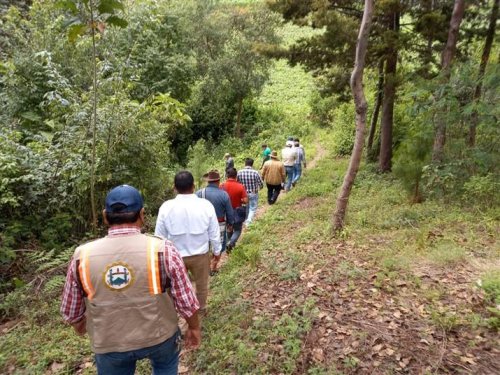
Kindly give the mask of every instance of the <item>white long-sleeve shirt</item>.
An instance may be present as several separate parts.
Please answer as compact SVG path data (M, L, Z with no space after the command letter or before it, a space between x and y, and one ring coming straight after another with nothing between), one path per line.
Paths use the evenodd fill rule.
M285 147L282 151L282 161L285 167L290 166L294 166L295 162L297 158L297 153L295 149L290 147Z
M155 231L155 235L165 238L173 242L175 246L183 257L204 254L209 251L209 241L216 256L220 254L221 250L220 230L214 207L208 200L197 197L195 194L179 194L174 198L163 203L159 210Z

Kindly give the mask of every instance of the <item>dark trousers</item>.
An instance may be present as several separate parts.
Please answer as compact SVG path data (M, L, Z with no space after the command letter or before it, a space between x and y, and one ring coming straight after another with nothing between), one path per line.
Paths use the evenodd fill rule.
M280 193L281 189L281 184L279 185L275 185L267 184L266 182L266 184L268 191L267 199L269 204L274 204L276 201Z

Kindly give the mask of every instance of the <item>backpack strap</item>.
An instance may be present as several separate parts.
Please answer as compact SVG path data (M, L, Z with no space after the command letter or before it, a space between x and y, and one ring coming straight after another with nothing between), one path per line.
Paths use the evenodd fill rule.
M204 199L206 199L206 188L203 188L201 192L201 197Z

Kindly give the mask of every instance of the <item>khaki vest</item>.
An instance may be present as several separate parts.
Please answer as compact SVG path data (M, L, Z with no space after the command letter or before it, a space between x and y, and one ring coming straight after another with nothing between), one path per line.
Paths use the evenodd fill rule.
M171 297L166 290L162 290L159 265L159 253L165 248L164 240L142 234L132 234L115 237L107 237L82 245L75 250L75 257L79 279L85 294L87 328L94 353L121 352L148 347L164 342L177 332L177 314Z

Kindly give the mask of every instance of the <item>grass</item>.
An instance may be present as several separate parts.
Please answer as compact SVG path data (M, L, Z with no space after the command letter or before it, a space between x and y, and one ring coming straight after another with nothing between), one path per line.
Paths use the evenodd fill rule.
M497 329L499 318L494 309L500 298L500 275L495 269L486 271L481 278L481 287L492 311L486 309L467 314L446 305L447 290L444 284L431 285L414 274L414 270L424 267L431 272L449 272L468 263L481 250L479 259L486 264L497 257L496 239L491 236L494 226L486 210L481 218L459 207L441 207L434 202L410 205L398 184L389 176L361 173L349 205L345 238L335 239L331 238L329 222L335 194L346 166L346 160L327 157L314 168L306 170L304 178L289 194L285 195L260 218L248 230L219 275L212 279L208 318L204 320L203 346L187 359L193 373L241 374L294 373L304 348L304 340L312 329L320 299L327 298L330 294L319 291L313 296L307 286L312 270L322 269L327 280L344 280L353 293L361 282L372 277L373 286L385 293L397 294L402 284L426 302L429 324L448 333L464 326ZM55 362L63 365L61 373L70 372L91 355L88 339L76 337L69 328L60 323L57 309L59 301L52 301L45 309L45 316L34 316L0 338L0 369L4 372L13 365L19 373L42 374ZM356 371L360 357L353 352L340 362L311 365L306 372L312 374L339 374L338 366L347 371ZM363 253L370 263L362 266L358 264L357 255L340 260L333 269L328 262L337 256L336 243L343 243ZM147 374L150 370L146 362L140 364L138 374ZM319 138L327 149L326 135L319 132Z
M362 165L350 198L346 226L340 238L332 239L330 221L337 190L341 184L349 160L328 155L313 169L305 169L303 180L288 194L280 198L246 233L219 275L211 280L210 313L203 322L203 343L201 349L187 358L194 374L260 374L297 372L307 335L311 332L321 300L330 296L330 292L315 291L314 296L307 286L312 270L322 269L323 274L332 284L339 280L345 281L350 291L355 291L359 283L368 280L375 287L392 296L397 294L403 284L416 297L426 302L430 325L448 332L465 325L498 329L500 318L495 305L500 304L500 273L492 267L481 276L481 286L489 306L467 315L442 307L448 293L444 285L434 285L415 274L415 270L423 268L429 273L450 272L473 261L488 264L498 259L498 213L495 209L471 210L430 201L415 205L410 204L402 186L389 175L378 175L368 166ZM70 328L62 324L57 310L60 301L52 300L29 309L34 312L43 311L42 315L33 313L18 325L0 337L0 373L6 373L10 367L18 374L44 374L53 363L61 364L60 373L71 373L91 355L88 339L76 337ZM259 108L274 110L282 117L263 132L261 138L279 145L289 132L301 136L310 160L318 151L318 143L327 151L334 148L328 131L313 129L306 119L310 111L309 98L314 89L312 77L298 66L291 67L279 59L271 73L271 78L258 99ZM355 372L360 362L359 355L353 353L338 361L310 364L307 374L341 374L339 367L348 372ZM291 43L313 31L286 24L282 31L286 43ZM138 374L150 374L148 362L140 362ZM336 244L346 245L351 253L337 251ZM251 147L257 152L260 139ZM358 331L356 335L366 337L366 331ZM84 371L88 374L96 373L93 368ZM362 257L366 264L357 264ZM243 0L239 4L253 3Z
M59 300L53 300L46 306L33 306L33 310L42 309L47 313L47 319L43 321L36 321L33 317L28 320L20 322L18 326L6 334L0 336L0 372L4 373L9 367L16 368L16 374L44 374L53 363L61 364L60 373L73 373L75 368L92 355L88 339L76 336L70 328L62 323L58 315Z

